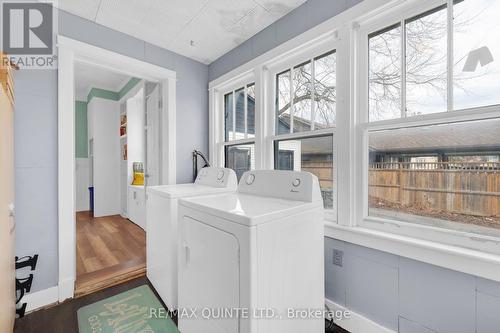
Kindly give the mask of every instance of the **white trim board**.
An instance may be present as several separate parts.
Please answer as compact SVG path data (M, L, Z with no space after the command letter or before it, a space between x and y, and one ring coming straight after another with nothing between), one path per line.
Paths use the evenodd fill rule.
M398 333L396 332L376 323L369 319L340 305L328 299L325 299L325 302L331 311L339 311L343 312L345 311L349 311L350 317L346 319L334 320L334 323L346 330L352 333Z
M75 167L74 100L74 61L81 61L94 64L138 78L160 83L162 87L163 98L162 115L167 126L162 130L162 139L164 150L162 156L163 173L161 178L163 184L174 184L176 180L176 129L175 124L176 102L176 72L168 69L66 37L57 35L58 55L58 217L58 243L59 267L58 300L62 301L73 297L76 274L75 179Z
M59 291L58 286L55 286L50 288L45 289L35 292L26 294L22 299L20 303L27 303L26 309L26 313L32 312L41 308L45 307L49 305L56 304L58 300Z

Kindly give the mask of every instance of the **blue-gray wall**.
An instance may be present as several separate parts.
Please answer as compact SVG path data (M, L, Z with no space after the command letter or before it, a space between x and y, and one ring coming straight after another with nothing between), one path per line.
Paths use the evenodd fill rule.
M16 189L16 256L22 256L36 253L40 255L33 283L32 292L58 285L57 166L57 70L22 70L15 73L16 104L15 109L15 167ZM170 69L177 72L177 182L188 182L192 181L191 168L191 151L196 148L208 153L208 66L145 42L62 11L59 11L59 34L107 49Z
M375 250L332 239L325 238L326 297L394 331L404 333L500 333L500 283L442 268ZM221 57L209 65L209 81L213 80L292 38L361 1L357 0L310 0L262 31L241 45ZM344 252L343 267L333 266L333 248Z

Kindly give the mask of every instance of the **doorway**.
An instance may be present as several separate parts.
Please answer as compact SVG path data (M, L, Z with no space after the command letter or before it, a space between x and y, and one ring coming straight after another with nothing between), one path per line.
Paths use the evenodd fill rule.
M149 185L159 185L161 181L160 169L161 135L162 134L160 109L161 91L159 83L151 82L92 64L75 61L75 144L76 224L76 277L75 296L81 296L145 275L146 269L146 188Z
M118 176L118 181L112 189L119 194L119 199L113 198L110 205L95 204L104 196L94 186L94 214L86 213L76 214L78 197L76 182L77 165L75 159L75 112L68 112L75 108L75 69L78 62L96 66L101 69L123 74L133 78L142 78L143 100L144 110L147 106L149 95L157 89L159 96L164 96L162 103L157 102L157 116L160 122L156 123L162 131L157 134L158 138L157 147L161 147L161 156L157 156L158 162L155 164L157 175L152 177L159 184L171 184L175 182L175 72L147 63L74 40L58 35L59 59L58 77L59 81L58 107L59 117L59 166L58 170L59 192L59 302L74 296L79 264L77 253L77 219L84 222L81 228L86 235L100 236L90 238L88 243L97 248L104 244L109 251L95 250L106 258L90 259L89 269L97 271L103 270L113 271L117 263L129 262L127 255L141 257L141 238L145 241L144 230L137 221L131 221L128 217L129 193L127 189L127 201L122 197L123 180L123 170L127 170L128 178L128 167L124 167L123 158L129 155L123 150L122 135L118 136L118 164L113 163L115 172ZM92 160L92 179L98 183L99 176L95 175L97 169L101 171L105 169L100 162L95 160L100 146L94 137L88 143L88 150ZM147 153L144 152L143 168L144 186L147 186ZM120 133L122 109L119 108L115 134ZM147 126L143 128L144 150L150 149L146 144L149 130ZM109 237L116 231L124 232L120 237ZM137 243L137 247L127 245L132 240ZM125 252L119 250L121 245L125 245ZM106 267L95 264L100 260ZM86 272L80 268L79 272L84 274L93 272ZM123 202L127 203L127 209L123 209ZM144 112L145 123L149 116ZM117 101L123 101L120 95ZM105 122L110 123L111 116ZM115 214L117 206L120 210ZM141 271L133 268L136 273ZM107 277L108 281L115 279Z

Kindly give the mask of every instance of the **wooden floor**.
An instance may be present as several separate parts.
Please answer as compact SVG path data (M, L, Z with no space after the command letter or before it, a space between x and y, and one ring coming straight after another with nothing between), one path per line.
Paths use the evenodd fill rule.
M89 212L77 212L76 232L77 248L76 252L77 262L77 274L75 296L78 297L136 278L144 275L146 271L146 240L145 231L130 221L118 215L96 218L92 218Z
M77 310L82 307L112 296L144 284L149 284L151 288L166 309L165 305L158 296L146 277L141 277L113 287L82 297L70 300L56 306L31 313L22 318L16 320L14 333L38 333L42 332L59 333L78 333ZM331 329L326 331L329 333L350 333L335 325ZM177 323L177 318L172 319Z

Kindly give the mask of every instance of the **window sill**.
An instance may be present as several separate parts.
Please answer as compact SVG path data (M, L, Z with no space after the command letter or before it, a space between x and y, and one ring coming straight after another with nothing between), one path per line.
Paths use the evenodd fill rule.
M469 274L500 282L500 256L455 246L447 245L432 241L425 240L379 231L357 226L353 227L339 225L325 220L325 236L347 242L367 247L427 263Z

